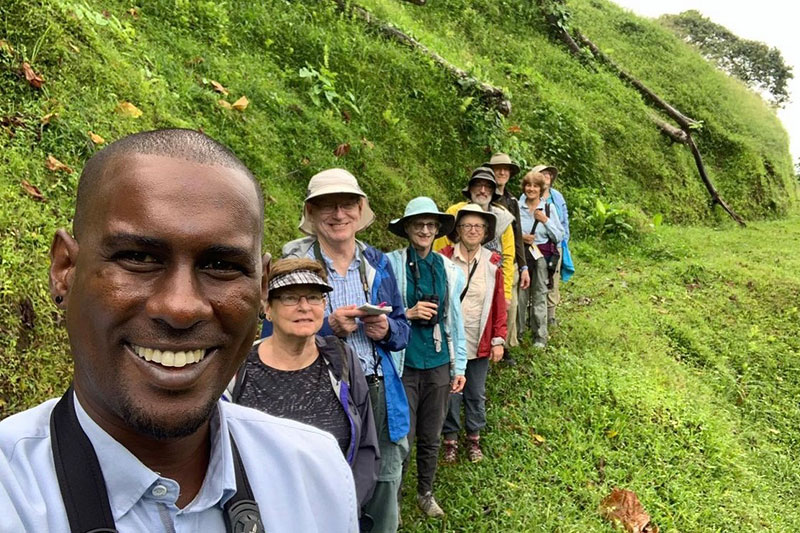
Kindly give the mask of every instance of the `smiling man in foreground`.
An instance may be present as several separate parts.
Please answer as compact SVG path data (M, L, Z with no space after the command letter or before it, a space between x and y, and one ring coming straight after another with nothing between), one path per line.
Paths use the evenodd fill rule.
M0 422L0 531L84 531L104 527L124 532L143 531L212 532L235 531L357 531L356 499L351 472L332 436L320 430L217 400L252 344L270 256L261 257L263 215L261 191L250 172L228 149L203 134L189 130L162 130L132 135L114 143L90 159L81 175L72 235L59 229L51 247L50 287L54 301L64 312L75 367L73 384L60 401L52 400Z

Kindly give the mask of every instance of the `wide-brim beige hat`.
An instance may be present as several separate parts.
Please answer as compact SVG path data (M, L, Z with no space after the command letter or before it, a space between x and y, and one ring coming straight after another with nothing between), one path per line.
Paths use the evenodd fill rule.
M550 186L554 183L558 175L558 170L556 167L548 165L537 165L530 170L533 172L541 172L545 170L551 170L552 175Z
M487 233L482 243L485 244L493 240L495 236L497 218L494 213L485 211L477 204L467 204L456 213L455 226L448 238L453 242L458 242L457 228L463 216L470 214L481 216L487 223Z
M358 222L356 232L360 231L366 228L375 220L375 216L369 205L369 200L353 175L345 169L335 168L322 171L314 175L309 182L305 199L306 204L312 199L331 194L353 194L363 197L361 216ZM298 228L308 235L315 235L313 224L306 216L306 210L305 206Z
M484 163L482 166L487 167L494 168L494 166L505 165L511 167L511 177L516 176L520 171L520 166L512 160L508 154L500 152L493 154L489 162Z

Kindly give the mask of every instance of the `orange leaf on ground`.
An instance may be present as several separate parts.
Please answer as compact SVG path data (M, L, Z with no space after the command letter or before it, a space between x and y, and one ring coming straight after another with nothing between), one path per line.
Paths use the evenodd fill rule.
M511 133L519 133L522 131L520 126L516 125L515 125L508 127L508 132Z
M31 184L26 180L23 179L21 184L26 193L35 199L39 201L45 202L46 200L42 193L36 186Z
M230 103L225 100L221 99L218 102L218 104L222 107L226 109L232 109L232 107Z
M650 516L646 513L637 496L634 492L624 489L614 488L610 494L601 502L599 511L602 516L613 523L616 527L621 526L629 533L658 533L658 526L650 522Z
M51 120L58 117L58 113L52 112L43 116L40 120L42 125L46 125L50 124Z
M210 82L213 87L215 91L226 96L230 93L229 92L223 85L218 82L214 80L210 80Z
M92 142L97 145L100 145L105 143L105 139L101 136L89 130L88 134Z
M44 83L44 80L36 73L28 62L22 62L22 72L29 84L35 88L40 89Z
M48 155L46 162L46 167L50 170L55 172L62 171L68 173L72 173L73 171L70 167L66 165L51 155Z
M243 111L248 107L249 103L249 101L246 96L242 96L242 97L232 104L232 108L237 110L239 111Z
M341 157L348 154L350 152L351 148L350 144L348 143L344 143L337 146L337 148L333 152L336 157Z
M132 118L139 118L143 114L141 110L133 104L127 101L123 101L118 104L117 109L122 115Z

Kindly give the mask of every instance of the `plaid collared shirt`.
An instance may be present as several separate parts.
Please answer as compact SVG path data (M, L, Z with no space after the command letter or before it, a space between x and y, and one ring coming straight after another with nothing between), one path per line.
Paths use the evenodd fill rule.
M329 284L333 287L333 291L327 294L328 302L325 311L325 318L336 308L354 304L358 306L368 303L364 291L359 270L362 259L361 254L357 251L356 256L349 266L345 276L341 276L335 269L331 260L322 252L323 259L327 268ZM378 363L371 339L367 337L363 323L357 319L358 328L347 337L346 341L353 349L358 357L365 375L374 375L383 376L383 371ZM312 246L308 252L307 256L312 259L316 259Z

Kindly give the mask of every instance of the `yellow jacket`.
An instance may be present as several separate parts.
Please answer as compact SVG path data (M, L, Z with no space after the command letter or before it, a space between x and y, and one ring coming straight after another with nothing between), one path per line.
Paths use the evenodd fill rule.
M514 218L508 210L501 206L496 204L491 204L491 210L496 215L497 221L495 240L499 240L501 249L495 250L490 246L493 241L484 245L488 248L502 254L502 267L504 282L504 292L506 300L510 301L512 294L512 289L514 269L514 263L515 247L512 223ZM437 252L449 245L454 244L446 235L434 241L434 250ZM455 216L460 209L469 203L464 201L450 206L445 212Z

